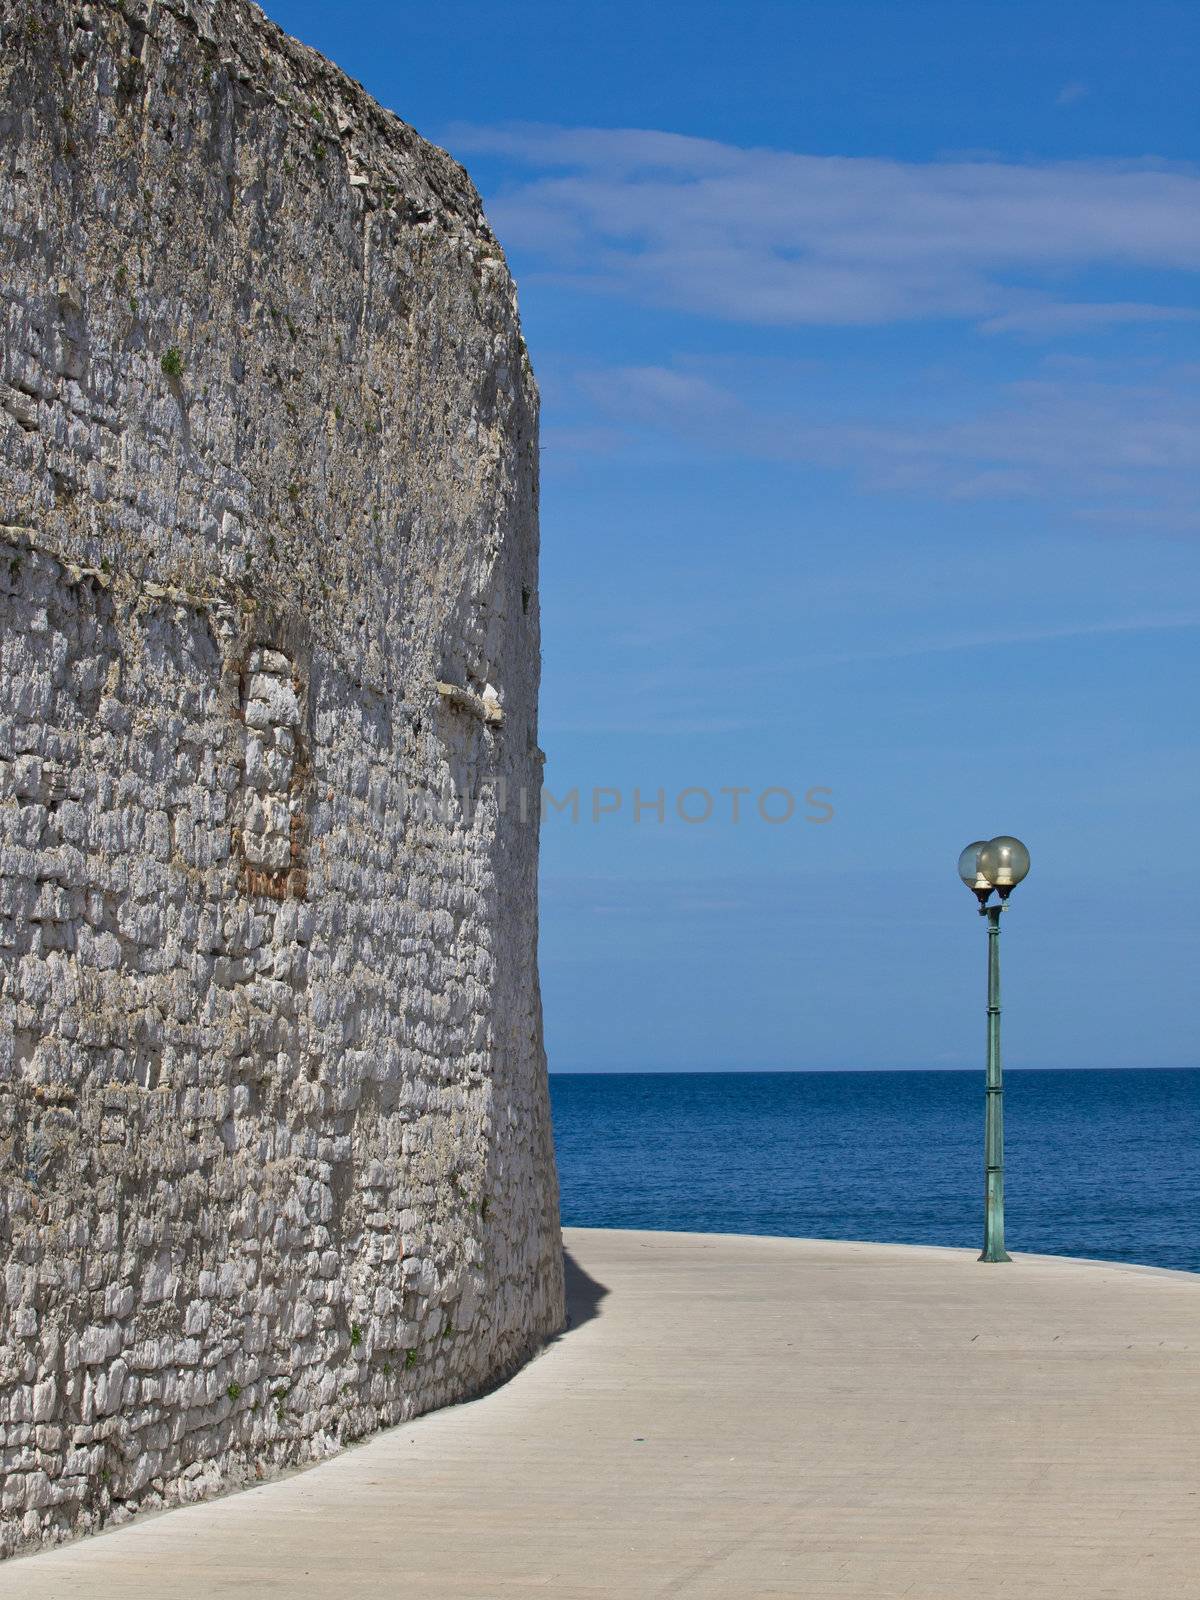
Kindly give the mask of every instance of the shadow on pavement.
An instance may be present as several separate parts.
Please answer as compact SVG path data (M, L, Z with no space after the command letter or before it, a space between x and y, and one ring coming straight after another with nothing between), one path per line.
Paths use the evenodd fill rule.
M566 1296L567 1320L564 1333L580 1326L598 1315L601 1301L609 1294L608 1288L590 1276L577 1262L568 1250L564 1249L564 1273Z

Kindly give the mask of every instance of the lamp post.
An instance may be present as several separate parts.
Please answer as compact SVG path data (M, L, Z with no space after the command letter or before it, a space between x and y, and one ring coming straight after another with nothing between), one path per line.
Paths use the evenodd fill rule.
M985 1196L984 1247L979 1259L986 1262L1010 1262L1004 1243L1004 1182L1003 1087L1000 1045L1000 997L999 952L1000 918L1013 888L1026 877L1030 864L1029 852L1021 841L1011 836L999 836L989 841L974 841L961 852L958 864L959 877L978 898L980 915L988 918L987 1055L985 1110ZM996 904L988 904L993 892L999 897Z

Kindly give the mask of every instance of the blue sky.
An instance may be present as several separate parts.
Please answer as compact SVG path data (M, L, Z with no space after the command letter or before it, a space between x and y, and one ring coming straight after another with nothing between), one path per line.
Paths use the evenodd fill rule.
M543 392L543 741L552 791L582 790L586 818L548 817L543 834L542 966L551 1068L976 1066L981 1056L983 928L954 872L961 845L1003 830L1025 837L1035 864L1005 920L1006 1057L1012 1066L1194 1065L1192 882L1197 845L1196 713L1200 311L1200 9L1193 4L816 3L319 5L272 5L283 27L322 50L472 171L517 278L526 333ZM790 823L763 823L754 801L765 788L789 788L801 801ZM670 813L690 785L714 793L714 819L691 826ZM667 793L668 821L630 816L633 789ZM596 786L621 791L621 811L590 822L587 799ZM832 819L811 824L801 797L814 785L831 791ZM749 789L737 825L721 786Z

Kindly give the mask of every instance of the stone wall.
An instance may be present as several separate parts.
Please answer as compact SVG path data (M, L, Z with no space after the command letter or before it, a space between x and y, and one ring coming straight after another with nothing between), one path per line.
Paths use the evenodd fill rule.
M562 1279L536 965L537 800L537 671L536 396L506 265L464 171L243 0L100 3L0 0L0 1176L0 1509L5 1553L270 1473L499 1380L561 1324Z

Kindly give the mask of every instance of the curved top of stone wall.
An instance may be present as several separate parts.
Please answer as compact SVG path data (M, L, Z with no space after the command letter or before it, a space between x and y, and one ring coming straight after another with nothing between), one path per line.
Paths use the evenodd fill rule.
M10 480L0 515L81 566L296 619L354 660L364 681L393 692L396 655L428 652L431 676L491 681L498 612L529 603L535 574L510 574L509 593L489 595L487 622L464 595L489 589L502 526L535 468L536 394L506 264L467 174L318 54L294 41L244 0L63 6L46 0L11 10L0 56L6 162L3 228L15 315L6 339L3 406L25 431L24 448L5 451ZM40 408L58 398L64 411L49 428Z

